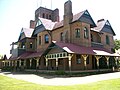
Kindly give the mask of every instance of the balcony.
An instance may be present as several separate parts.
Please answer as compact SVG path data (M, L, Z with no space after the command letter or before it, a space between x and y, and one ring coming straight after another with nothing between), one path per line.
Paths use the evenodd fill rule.
M95 42L91 42L91 46L94 47L96 47L103 48L103 44L101 43Z
M26 51L26 49L24 48L16 48L11 50L10 49L10 54L11 52L12 56L17 57Z

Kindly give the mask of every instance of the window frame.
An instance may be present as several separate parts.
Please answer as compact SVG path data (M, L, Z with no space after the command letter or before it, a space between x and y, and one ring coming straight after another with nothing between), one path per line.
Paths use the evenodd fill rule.
M64 37L63 32L61 32L60 35L60 41L63 41Z
M109 45L110 45L110 40L108 35L106 35L106 44Z
M88 39L89 37L89 32L87 27L84 27L84 38Z
M81 55L80 54L76 54L76 64L81 64L82 62Z
M45 18L45 13L44 14L43 12L42 17Z
M39 45L41 45L41 36L39 36Z
M33 47L33 43L31 42L29 44L31 50Z
M49 43L49 35L47 34L45 34L44 39L45 43Z
M75 31L75 36L76 38L80 38L80 28L76 28Z

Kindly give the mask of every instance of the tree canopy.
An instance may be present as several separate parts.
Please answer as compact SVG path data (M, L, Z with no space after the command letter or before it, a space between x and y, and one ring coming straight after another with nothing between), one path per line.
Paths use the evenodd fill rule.
M114 41L115 47L113 48L117 50L120 49L120 40L115 39Z

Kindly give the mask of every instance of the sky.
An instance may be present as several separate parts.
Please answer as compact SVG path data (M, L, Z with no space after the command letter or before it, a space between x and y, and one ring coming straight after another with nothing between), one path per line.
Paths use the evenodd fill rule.
M10 44L17 41L20 34L20 32L23 27L25 28L29 28L29 22L30 20L34 20L34 14L36 9L41 6L44 7L51 9L59 8L60 20L64 19L63 18L64 8L64 3L68 0L0 0L0 54L4 55L5 53L9 58L10 54L10 50L11 48ZM116 34L117 35L113 38L120 40L120 35L119 37L120 31L120 27L119 23L120 19L120 9L119 11L120 5L120 0L71 0L72 2L72 8L73 14L75 14L87 9L91 16L95 22L96 24L97 20L102 19L109 20L110 23L113 29Z

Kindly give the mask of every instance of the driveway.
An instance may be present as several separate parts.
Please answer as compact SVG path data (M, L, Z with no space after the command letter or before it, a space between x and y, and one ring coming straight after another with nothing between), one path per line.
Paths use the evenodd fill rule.
M39 76L32 74L16 74L1 72L0 75L3 75L14 78L21 80L22 80L34 83L44 85L56 85L54 86L60 85L64 85L62 86L67 85L72 85L81 84L85 84L95 82L104 80L113 79L120 78L120 72L110 73L104 74L94 75L82 77L70 77L64 78L66 77L60 77L46 76Z

